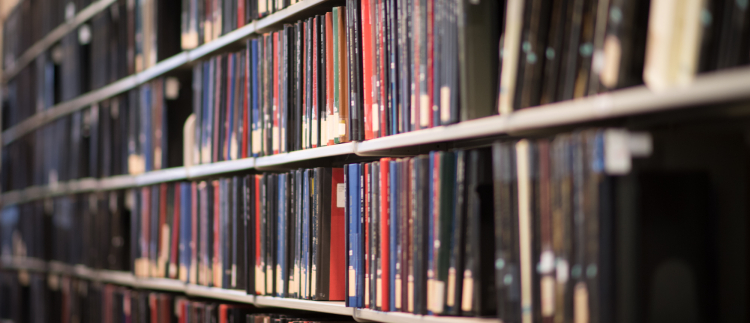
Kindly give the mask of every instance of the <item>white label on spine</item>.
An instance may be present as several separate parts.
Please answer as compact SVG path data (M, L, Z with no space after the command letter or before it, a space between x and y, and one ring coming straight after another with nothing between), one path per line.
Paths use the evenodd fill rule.
M373 104L371 108L372 116L371 121L372 119L372 130L375 131L379 131L379 108L378 104Z
M444 86L441 88L440 99L441 99L440 106L440 113L442 122L448 122L450 119L450 94L451 94L449 86Z
M355 279L356 272L353 268L353 266L350 266L349 269L348 277L349 283L349 297L354 297L356 296Z
M436 280L434 284L434 290L435 296L432 298L434 299L433 304L433 309L432 309L435 314L438 314L443 312L445 297L445 282Z
M344 208L346 204L346 198L345 194L346 184L344 183L337 183L336 188L336 207L339 208Z

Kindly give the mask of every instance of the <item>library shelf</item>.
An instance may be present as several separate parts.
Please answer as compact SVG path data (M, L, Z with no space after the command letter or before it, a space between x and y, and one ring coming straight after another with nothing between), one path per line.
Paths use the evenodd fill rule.
M184 293L186 289L185 283L179 280L174 279L162 278L146 278L136 277L135 283L133 287L141 289L157 290L164 291L180 293Z
M135 176L135 180L136 186L145 186L167 182L182 180L187 179L188 172L185 167L172 167L174 168L169 168L158 170L148 172Z
M129 272L92 269L82 265L70 265L55 261L46 262L40 259L16 257L0 259L0 270L9 270L28 273L28 272L45 273L51 277L63 275L91 281L96 281L145 290L155 290L179 293L191 297L219 300L253 305L260 308L267 307L281 308L349 316L360 322L373 321L393 323L457 323L461 322L478 323L496 323L500 321L493 318L458 317L419 315L397 312L383 312L367 309L358 309L345 306L345 301L318 301L267 296L250 295L241 290L232 290L191 284L187 284L180 280L161 278L151 278L137 277Z
M35 43L11 63L11 65L4 70L2 76L2 83L4 84L18 73L38 56L63 38L67 34L102 11L106 9L117 0L100 0L91 4L79 12L73 17L71 17L50 32L41 39Z
M187 168L188 178L194 179L240 171L253 169L255 166L255 158L242 158L244 159L231 160L205 164L194 165Z
M248 304L254 304L255 299L255 295L248 295L245 291L237 290L230 290L212 287L190 284L186 284L185 292L188 296L215 299Z
M126 189L132 187L137 186L137 181L135 176L129 175L115 175L117 176L106 177L99 180L99 190L109 190Z
M47 123L61 117L132 89L157 77L168 73L174 70L191 64L215 52L239 46L242 41L258 33L259 29L268 30L288 21L307 12L326 2L334 3L334 0L305 0L259 20L254 21L243 27L228 33L208 43L191 50L181 52L159 62L155 65L143 71L123 78L102 88L83 94L69 101L62 102L48 109L38 113L24 120L4 131L1 136L3 145L7 145ZM89 19L116 0L99 0L96 5L105 6L88 15L79 24ZM39 50L31 59L35 57L44 50ZM3 74L4 80L8 78ZM63 33L55 41L62 37ZM83 11L79 16L84 15Z
M358 321L371 321L397 323L461 323L465 322L478 323L499 323L500 319L494 318L462 317L458 316L446 316L424 315L420 315L398 312L384 312L367 309L353 309L353 317Z
M266 296L255 296L255 305L261 307L277 307L325 313L341 315L352 316L353 310L351 307L346 307L344 301L316 301L299 299L285 298Z
M110 283L112 284L133 287L135 287L137 282L133 274L129 272L118 271L108 270L99 270L96 275L96 279L102 282Z
M350 142L336 145L320 147L295 151L279 154L261 157L256 158L255 164L255 168L260 170L267 169L276 169L282 167L282 165L289 164L327 157L339 156L355 154L357 149L357 142Z

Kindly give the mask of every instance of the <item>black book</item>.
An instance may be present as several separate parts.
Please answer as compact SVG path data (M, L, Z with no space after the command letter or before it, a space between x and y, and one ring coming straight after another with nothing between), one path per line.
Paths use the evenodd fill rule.
M718 53L717 68L720 69L746 64L748 61L748 55L746 55L750 41L747 36L750 31L750 18L748 17L748 10L747 5L736 1L726 1L723 10L721 21L722 25Z
M399 71L398 75L399 93L399 105L397 109L398 121L398 133L409 132L410 116L411 96L410 77L411 79L410 59L411 43L409 35L410 33L409 5L410 0L404 1L397 1L396 8L397 12L398 54L398 65Z
M493 169L495 212L495 262L503 264L496 269L496 284L498 307L498 317L504 321L511 322L520 322L521 316L520 293L520 282L517 243L518 237L516 180L515 149L512 143L497 142L493 146ZM505 283L505 277L509 277L510 284Z
M305 67L303 59L306 46L304 39L303 23L299 20L294 26L294 32L295 36L294 41L294 51L295 55L294 62L294 75L293 79L294 83L293 91L294 95L294 108L292 114L293 122L291 126L292 130L289 137L292 138L294 143L291 150L300 150L303 148L302 143L302 139L304 135L302 131L302 123L304 119L302 114L304 101L306 102L303 96L304 90L304 69Z
M350 139L354 141L360 141L364 139L363 97L362 88L362 70L361 21L360 15L361 11L361 2L354 0L349 0L346 7L348 15L346 21L348 29L347 36L348 53L349 89L349 99L350 103L349 110L350 125L349 127Z
M267 200L266 242L266 289L267 295L275 295L277 290L276 277L276 240L277 236L276 232L278 208L278 203L279 199L278 195L279 175L275 174L269 174L268 177L267 188L268 192L267 194L268 202Z
M330 274L331 270L330 266L331 236L331 215L332 183L332 172L330 168L319 167L314 170L318 176L316 183L318 185L318 196L319 200L318 205L319 210L318 223L318 235L317 258L316 271L317 275L312 278L317 280L317 288L312 290L313 300L330 300Z
M298 216L299 218L298 207L301 193L298 189L298 171L292 171L288 173L289 179L287 189L288 194L287 199L287 251L286 263L287 281L287 297L292 298L297 298L297 288L299 284L295 277L295 268L298 268L298 260L299 246L299 237L297 236L298 226Z
M497 96L496 92L498 88L499 48L500 35L503 18L503 9L498 1L485 1L479 2L464 0L459 3L458 20L458 52L460 76L461 120L463 121L496 114L495 103Z
M565 30L563 34L566 39L563 45L563 50L561 60L559 85L556 101L572 100L574 96L576 74L578 71L578 59L580 46L584 7L586 0L570 0L567 8Z
M462 315L477 316L496 315L496 304L494 262L494 214L491 157L490 151L486 149L468 151L466 181L467 198L466 203L466 223L467 233L465 249L465 261L462 302Z
M572 0L554 0L552 4L547 42L544 48L544 55L536 57L540 60L544 60L544 71L539 104L546 104L555 102L558 85L558 77L561 67L565 27L567 20L567 7Z
M414 158L414 170L415 186L412 190L416 195L414 199L415 203L412 207L414 211L413 233L414 239L413 245L414 251L413 261L414 275L414 308L413 313L418 314L427 314L427 273L428 267L427 262L429 220L429 204L431 200L429 187L430 187L432 169L430 169L429 155L422 155Z
M267 229L269 201L268 186L269 178L270 174L263 174L260 186L260 217L260 227L258 230L260 233L259 241L260 241L260 254L261 263L260 265L262 274L259 278L263 280L262 282L256 282L256 284L260 283L262 286L266 286L267 281L266 274L266 269L268 265L267 254L268 245L267 240ZM267 289L262 291L262 292L267 294Z
M316 64L318 64L317 71L317 104L318 110L314 112L317 113L317 133L316 138L312 141L317 142L318 147L327 145L327 140L323 134L327 129L326 124L324 121L327 115L326 99L326 91L327 87L326 80L327 75L326 58L326 42L328 41L326 37L326 23L325 15L317 15L318 28L318 41L316 45L318 53L317 55L318 59Z

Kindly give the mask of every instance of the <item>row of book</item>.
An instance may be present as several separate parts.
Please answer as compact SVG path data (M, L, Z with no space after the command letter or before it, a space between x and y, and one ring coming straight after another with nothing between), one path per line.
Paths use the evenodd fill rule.
M12 206L6 206L0 212L1 230L1 256L5 259L21 259L28 258L50 260L68 264L78 264L97 269L127 271L131 270L130 253L130 227L131 211L124 191L113 191L57 197L48 201L38 201Z
M240 176L209 181L167 184L141 188L135 195L131 242L132 257L136 276L178 278L188 283L232 289L244 290L252 294L320 300L344 300L344 226L343 205L333 203L343 201L339 186L343 187L343 171L339 168L317 168L292 171L288 173Z
M251 323L354 322L351 318L313 313L305 313L275 309L260 309L247 305L197 300L174 294L133 289L54 274L47 275L35 273L18 274L2 272L0 279L0 320L11 322L50 323L54 322L109 323L230 323L246 322Z
M589 130L542 139L498 142L490 148L452 151L438 151L410 158L385 158L375 162L345 165L346 190L347 306L364 307L385 311L401 311L419 314L497 316L504 322L561 320L575 321L584 317L593 321L610 322L614 313L600 304L613 304L613 197L609 178L620 171L617 158L604 161L605 153L617 152L623 146L616 144L623 134L615 130Z
M254 20L261 18L297 3L302 0L211 0L207 1L193 0L182 0L181 23L181 45L183 50L188 50L209 42L225 34L242 27Z
M169 129L181 129L190 111L178 108L191 101L190 86L180 91L181 84L188 83L175 77L156 79L128 92L57 119L3 148L3 170L0 176L3 192L30 186L54 185L59 182L91 177L98 178L124 174L139 174L147 171L182 165L182 132Z
M107 8L97 13L88 21L62 36L59 42L42 52L7 83L8 88L6 100L3 104L8 114L3 120L4 129L17 124L36 113L40 113L58 103L72 100L81 95L153 66L159 61L172 56L180 51L179 19L168 11L179 4L178 0L140 1L117 0ZM74 15L78 3L84 5L91 1L23 0L3 25L8 46L4 46L5 69L9 68L28 46L13 46L16 37L25 41L31 38L18 37L28 30L37 30L38 25L23 27L29 22L42 19L46 12L37 6L64 7ZM38 9L29 13L32 17L18 16L28 6Z

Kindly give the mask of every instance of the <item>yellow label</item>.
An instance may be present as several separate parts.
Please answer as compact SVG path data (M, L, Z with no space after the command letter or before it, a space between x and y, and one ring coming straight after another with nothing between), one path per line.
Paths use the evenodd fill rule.
M266 274L265 276L267 280L266 283L266 293L271 296L274 292L273 287L274 289L273 283L274 285L273 278L274 280L273 273L273 268L271 264L267 264L269 265L266 265Z
M311 295L315 295L317 291L317 286L316 281L317 283L316 274L316 270L315 266L313 266L311 272L311 288L310 293Z
M342 141L346 135L347 137L347 127L346 122L342 120L339 124L339 134L341 138Z
M462 302L461 306L463 311L471 311L473 307L473 278L470 270L466 270L464 273L463 289L462 294Z
M370 275L365 275L365 295L364 299L365 307L369 307L370 301L370 296Z
M279 293L283 292L283 280L281 266L277 264L276 273L276 277L277 283L276 281L277 292L279 292Z
M555 307L555 279L551 276L548 275L541 278L540 284L541 294L541 309L543 317L548 317L554 315Z
M588 323L589 321L588 291L585 283L580 282L575 285L574 294L574 323Z
M180 265L179 268L179 280L186 282L190 282L188 280L188 276L187 267L183 265Z
M260 153L261 149L261 131L259 130L253 130L252 133L252 151L255 155L256 154Z
M397 310L401 310L402 296L402 284L401 280L400 275L396 275L395 282L395 305Z
M448 306L452 307L455 303L456 281L456 272L455 268L450 268L449 271L448 275L447 298L446 302Z
M275 126L272 129L272 143L274 152L279 150L280 146L279 133L279 127Z
M429 96L426 94L420 96L420 123L421 127L428 127L431 117L429 101Z
M440 99L441 99L440 106L440 111L441 121L446 122L450 121L450 94L451 94L449 86L444 86L441 88Z
M232 287L236 287L237 285L236 280L237 282L237 269L235 264L233 264L231 270L231 285Z

